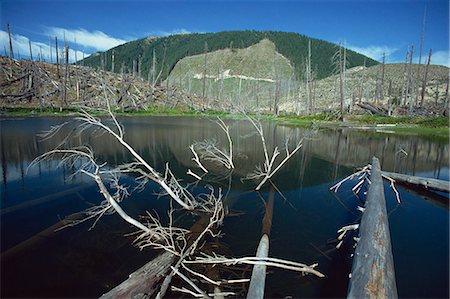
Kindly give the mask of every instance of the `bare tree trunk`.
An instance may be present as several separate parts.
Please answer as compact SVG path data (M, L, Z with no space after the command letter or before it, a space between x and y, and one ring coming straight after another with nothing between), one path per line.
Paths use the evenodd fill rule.
M168 46L164 45L164 50L163 57L162 61L161 68L157 76L156 75L155 84L158 84L158 82L160 79L162 73L164 69L166 57L167 47Z
M422 28L421 39L419 54L419 58L417 74L417 83L420 82L421 78L421 63L423 47L424 39L425 28L426 20L426 6L424 12ZM419 88L419 84L417 84L417 87L415 99L415 103L414 103L416 107L418 106Z
M344 99L343 80L343 61L342 57L343 53L342 54L343 49L342 48L342 44L340 44L339 49L339 79L340 97L340 106L341 118L343 121L344 115Z
M68 55L69 51L65 38L64 39L64 53L65 69L63 83L63 89L61 103L60 111L62 111L64 106L67 104L67 98L66 100L67 94L67 89L68 69L68 63L69 59Z
M156 62L155 49L153 49L152 65L151 70L152 82L152 86L155 86L156 82L155 80L156 78Z
M10 58L13 59L14 59L14 55L12 41L10 29L10 26L8 22L7 26L7 30L9 39L10 51Z
M51 37L49 37L49 57L51 65L53 63L52 56L52 50Z
M115 69L115 50L112 50L112 55L111 59L112 63L111 68L111 72L114 73Z
M141 78L141 67L142 63L141 59L142 61L142 57L140 54L138 57L138 61L137 65L138 69L138 77Z
M308 109L308 114L311 114L312 112L312 103L311 84L311 42L312 41L308 40L308 54L306 66L306 89L307 93Z
M205 98L206 96L205 92L206 90L206 81L207 63L207 56L208 46L207 42L205 42L204 47L204 67L203 71L202 86L202 98Z
M242 79L240 76L239 78L238 94L237 99L237 106L240 110L241 104L241 91L242 83Z
M381 75L380 88L379 92L380 100L383 101L384 99L384 83L385 65L385 53L383 53L382 64L382 70Z
M30 61L33 62L33 58L32 51L31 42L29 39L29 49L30 57Z
M58 48L58 43L57 36L55 36L55 45L56 49L55 47L56 60L57 72L58 79L60 78L59 65L59 59L58 55L59 57Z
M435 88L435 104L439 103L438 102L439 96L439 83L440 82L436 81Z
M105 51L102 56L104 57L104 62L103 69L101 70L106 71L107 69L107 51Z
M79 76L78 75L77 57L77 47L76 36L74 36L74 47L75 63L75 67L76 85L76 101L79 102L80 100Z
M411 115L412 111L413 101L413 77L412 66L412 62L414 51L414 46L411 46L410 55L409 60L410 58L409 65L408 78L405 98L407 98L409 93L411 92L410 96L409 105L409 110L408 114Z
M449 105L448 107L449 101L449 81L450 81L448 77L447 82L445 94L445 96L444 109L448 109Z
M224 79L223 68L221 65L220 74L220 84L218 96L219 100L223 99L222 98L223 89L224 85Z
M343 44L343 65L342 63L343 69L342 68L343 75L342 90L344 106L344 110L346 107L346 101L345 103L346 95L346 73L347 61L345 44Z
M280 89L280 80L276 80L275 87L275 91L274 108L274 115L277 116L278 116L279 112L279 107Z
M391 116L392 114L392 105L393 107L392 98L392 80L389 80L388 95L388 115Z
M423 107L424 99L426 90L426 86L428 73L431 57L432 53L432 49L430 49L427 63L425 71L425 74L422 83L421 98L420 107Z
M406 107L406 101L407 95L406 97L407 91L407 71L408 61L409 49L407 49L406 54L404 68L404 74L403 78L402 87L401 100L403 100L403 107Z
M360 84L359 102L362 102L364 90L365 77L366 73L366 60L364 57L364 66Z

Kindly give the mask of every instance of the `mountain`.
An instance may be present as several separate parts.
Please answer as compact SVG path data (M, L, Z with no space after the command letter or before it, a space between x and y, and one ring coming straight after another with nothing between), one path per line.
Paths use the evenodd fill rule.
M308 41L311 41L311 65L318 79L324 78L333 74L333 67L330 60L337 48L335 44L295 33L287 32L261 31L225 31L216 33L190 34L183 34L157 38L145 38L129 42L111 49L105 52L97 52L86 58L81 63L94 67L101 67L107 70L112 70L112 55L114 50L114 71L119 73L123 69L130 72L134 70L144 78L153 77L151 73L153 62L153 52L156 58L155 77L160 73L163 81L173 69L178 61L185 57L204 53L206 47L206 53L226 49L244 49L256 44L265 39L270 40L275 46L277 51L289 60L297 77L303 72L302 67L306 59L308 48ZM379 62L347 49L347 58L349 62L349 67L363 65L365 60L367 66L375 65Z
M334 44L295 33L266 31L227 31L214 33L173 35L159 38L144 38L121 45L102 53L95 53L81 62L85 65L115 72L127 72L152 82L157 82L168 87L174 87L206 99L205 109L232 109L237 108L253 111L257 108L261 111L270 111L288 103L299 94L304 76L309 44L311 49L311 69L314 79L321 79L334 75L333 57L339 47ZM347 67L378 65L378 62L348 49L346 51ZM114 56L114 69L111 65Z

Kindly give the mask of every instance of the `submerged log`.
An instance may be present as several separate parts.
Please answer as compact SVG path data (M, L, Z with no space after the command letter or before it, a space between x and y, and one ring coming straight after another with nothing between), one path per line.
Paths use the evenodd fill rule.
M174 260L174 255L168 252L163 253L130 275L129 278L111 290L100 297L104 299L115 298L134 298L132 299L150 298L160 286L161 280L169 269Z
M444 192L450 193L450 183L447 181L430 178L428 178L413 176L397 173L382 171L382 174L395 180L396 182L421 186L427 189L431 189Z
M256 265L253 267L251 279L247 295L247 299L260 299L264 298L265 283L266 277L266 265ZM269 238L265 233L261 239L257 250L256 257L261 258L267 258L269 250Z
M265 205L265 214L263 219L262 236L259 243L256 254L256 257L261 258L267 258L269 251L269 237L271 229L273 216L274 196L275 190L273 186L271 186L268 201ZM247 295L247 299L260 299L264 298L265 285L266 275L266 265L255 265L252 270L252 274L248 291Z
M371 175L370 177L371 183L367 195L365 210L362 217L360 227L359 240L355 251L347 298L398 298L396 284L388 220L383 185L379 160L374 157L372 163Z

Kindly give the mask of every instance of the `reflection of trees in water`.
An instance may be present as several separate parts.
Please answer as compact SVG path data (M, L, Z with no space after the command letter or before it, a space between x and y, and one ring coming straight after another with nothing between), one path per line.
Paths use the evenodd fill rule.
M305 140L302 150L286 166L279 175L291 173L290 179L301 184L305 178L305 172L309 172L314 167L325 167L317 162L318 158L334 164L329 179L336 179L340 166L357 167L367 164L373 156L379 157L383 170L415 174L419 172L433 171L434 176L439 177L442 167L448 167L448 145L418 138L414 136L395 136L345 130L334 130L320 131L315 137ZM147 118L136 117L120 119L125 127L125 138L144 158L149 160L158 170L162 170L165 162L170 158L173 163L179 163L188 168L196 168L188 145L196 141L214 138L223 146L227 145L226 136L219 131L215 122L208 119L185 117L172 118L168 117L157 117ZM3 189L6 189L7 176L15 167L23 178L28 163L38 155L58 145L62 138L55 137L41 142L36 134L52 125L62 123L62 119L40 118L32 119L2 121L1 140L1 160ZM245 120L224 120L230 127L230 134L233 139L236 164L235 175L244 176L254 169L254 165L261 164L264 158L260 140L249 122ZM123 161L131 161L131 156L113 139L106 135L100 136L94 132L87 137L76 137L71 140L71 145L89 144L102 159L116 165ZM293 144L310 132L306 129L281 126L271 123L263 123L268 150L272 151L275 144L284 144L284 140L289 136ZM68 131L62 131L59 136L64 136ZM65 169L66 177L71 172Z

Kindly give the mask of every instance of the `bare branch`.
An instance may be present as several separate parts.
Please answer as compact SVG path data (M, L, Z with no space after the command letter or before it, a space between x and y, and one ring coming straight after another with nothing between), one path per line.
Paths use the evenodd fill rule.
M318 264L314 264L310 266L300 263L277 258L266 257L266 258L251 257L233 258L229 258L218 256L210 256L204 255L204 257L198 258L194 260L190 261L184 261L185 264L220 264L231 265L240 264L263 265L270 266L285 269L299 272L310 273L315 275L319 277L324 277L324 275L318 271L314 269Z
M296 144L295 148L291 152L289 149L289 137L285 143L286 151L286 155L284 159L277 164L276 162L277 158L280 154L278 147L275 147L271 156L268 154L267 147L261 123L257 120L255 120L248 116L249 121L253 124L259 135L263 146L264 155L265 159L263 169L259 166L256 167L255 171L247 175L243 180L261 180L255 189L258 192L266 182L276 174L296 152L298 152L302 146L303 138Z

